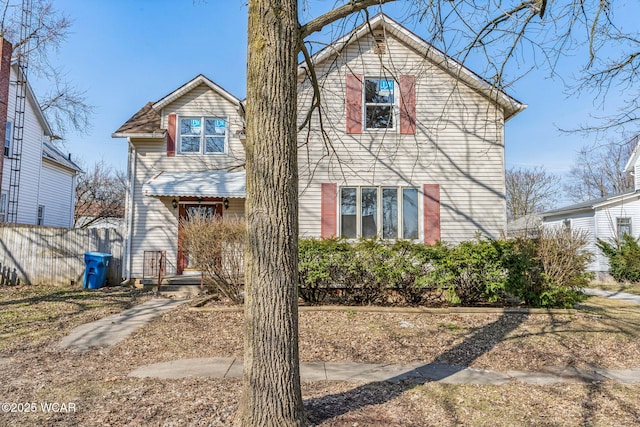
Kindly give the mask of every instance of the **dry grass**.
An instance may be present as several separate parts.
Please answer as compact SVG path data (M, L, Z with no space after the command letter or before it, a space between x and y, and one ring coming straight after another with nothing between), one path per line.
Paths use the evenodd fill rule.
M46 342L63 337L73 328L81 324L90 322L124 310L148 298L127 288L114 287L95 290L54 286L18 286L16 287L0 287L0 323L2 327L0 334L0 356L4 353L15 353L23 349L32 349Z
M239 397L241 381L197 378L166 380L129 378L126 374L141 365L180 358L242 355L242 314L238 311L195 311L183 306L163 315L110 350L94 350L81 354L58 349L55 343L75 325L122 309L132 303L133 296L124 291L84 292L61 288L40 291L2 288L0 292L3 325L0 358L0 402L74 402L76 413L45 414L40 411L34 414L0 413L0 426L77 425L231 425ZM601 298L589 298L578 311L566 314L439 314L345 310L335 312L303 311L300 316L300 348L302 361L341 360L396 363L441 361L502 371L510 369L535 370L554 365L593 366L612 368L640 367L640 307ZM501 386L464 386L435 383L376 383L316 382L303 384L303 395L310 419L321 426L444 426L467 425L631 426L640 424L640 385L624 385L608 382L580 385L531 386L514 382Z

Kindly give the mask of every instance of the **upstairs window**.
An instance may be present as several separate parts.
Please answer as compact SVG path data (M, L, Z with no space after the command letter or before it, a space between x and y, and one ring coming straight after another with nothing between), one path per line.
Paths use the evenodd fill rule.
M45 206L43 205L39 205L37 211L37 225L44 225Z
M6 220L7 199L7 193L3 191L0 195L0 222L5 222Z
M179 125L179 147L181 153L191 153L208 154L225 153L228 134L228 125L226 117L186 117L180 118Z
M394 113L395 91L395 81L390 79L370 78L365 78L365 82L364 98L365 104L364 108L365 124L365 129L394 129Z
M4 156L10 157L11 150L12 134L12 122L7 120L6 125L6 129L4 147Z
M418 239L419 234L418 189L410 187L388 187L344 187L340 189L340 236L346 238L369 238L377 236L386 239Z

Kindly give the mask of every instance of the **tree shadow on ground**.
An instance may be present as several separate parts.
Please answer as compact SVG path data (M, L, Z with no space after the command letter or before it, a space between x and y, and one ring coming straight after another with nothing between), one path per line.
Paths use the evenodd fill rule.
M382 404L392 400L411 388L433 381L437 381L453 375L467 368L478 358L489 351L507 337L510 333L518 328L528 317L528 313L504 313L499 319L477 330L461 343L437 356L433 361L415 369L415 372L422 373L422 377L415 376L408 378L406 373L386 381L366 384L345 392L305 400L305 407L310 421L315 425L350 412L374 405ZM455 366L451 361L456 361Z

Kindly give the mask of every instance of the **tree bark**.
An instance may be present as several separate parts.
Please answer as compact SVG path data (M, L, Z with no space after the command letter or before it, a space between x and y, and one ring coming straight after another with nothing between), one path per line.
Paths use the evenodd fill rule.
M300 386L298 347L297 271L298 239L298 183L296 126L297 118L297 56L300 38L296 0L250 0L249 5L246 134L246 161L247 195L246 201L247 239L245 250L245 342L243 388L239 417L242 426L306 426Z

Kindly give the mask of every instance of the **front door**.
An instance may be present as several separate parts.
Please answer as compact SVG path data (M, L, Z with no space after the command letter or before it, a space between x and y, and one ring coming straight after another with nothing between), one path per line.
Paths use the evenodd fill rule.
M214 215L222 217L223 213L223 207L222 202L214 201L216 202L204 201L205 202L191 203L193 202L180 203L179 208L179 214L180 222L185 219L197 214L199 214L213 217ZM178 274L182 274L185 269L193 268L193 265L190 265L190 260L188 254L180 250L181 235L180 226L179 224L178 233L178 255L177 266Z

